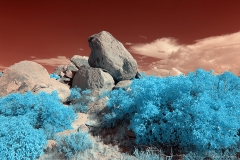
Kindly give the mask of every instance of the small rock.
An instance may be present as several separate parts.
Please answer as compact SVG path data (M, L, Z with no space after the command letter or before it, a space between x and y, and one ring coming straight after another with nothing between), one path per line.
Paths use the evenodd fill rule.
M69 60L78 68L80 68L80 66L84 65L90 67L88 63L88 57L84 56L75 55Z
M59 82L63 82L62 83L66 82L70 82L71 80L72 79L65 77L61 77L63 78L60 78Z
M71 78L69 79L73 78L73 72L69 70L67 70L65 75L67 76L65 77Z

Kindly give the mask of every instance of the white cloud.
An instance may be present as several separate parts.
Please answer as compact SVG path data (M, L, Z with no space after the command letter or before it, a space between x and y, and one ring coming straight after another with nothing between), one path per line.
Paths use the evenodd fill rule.
M187 74L191 71L195 71L198 67L208 71L213 69L215 74L220 74L227 70L232 72L237 75L240 75L240 32L236 33L219 36L211 37L203 39L198 40L193 44L186 45L177 43L176 39L170 38L164 38L158 39L150 43L144 44L135 44L132 46L130 46L130 51L137 54L144 55L161 59L161 60L150 64L148 69L144 68L147 73L165 75L169 71L176 69L180 71L185 74Z
M133 45L135 43L127 42L126 41L125 45Z
M137 54L144 55L151 57L155 57L160 59L164 59L168 57L172 52L179 50L179 49L184 46L178 44L176 40L172 38L160 38L162 39L158 39L150 43L144 44L135 44L132 46L130 46L130 51L131 51Z
M30 58L37 58L34 56L30 56Z
M81 51L85 50L83 48L79 48L80 52Z
M140 38L148 39L147 38L146 36L139 35Z
M43 59L36 59L31 61L34 61L43 65L54 66L62 65L66 65L70 63L70 60L68 59L64 56L59 56L55 58Z

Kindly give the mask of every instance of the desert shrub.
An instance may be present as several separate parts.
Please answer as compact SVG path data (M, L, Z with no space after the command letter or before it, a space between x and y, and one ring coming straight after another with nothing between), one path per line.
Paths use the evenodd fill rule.
M130 120L133 115L134 111L136 110L134 100L130 97L126 91L121 88L117 90L113 90L108 97L110 99L107 103L108 110L110 110L110 112L105 114L104 117L104 121L102 125L103 126L108 128L112 127L118 122L123 120L125 121Z
M29 123L29 119L25 116L20 116L6 117L1 115L0 118L1 123L0 124L0 156L2 160L32 160L37 158L43 153L43 149L45 146L47 142L46 137L41 129L34 129Z
M83 152L87 149L89 149L93 147L93 143L88 134L88 132L82 132L80 131L76 133L71 133L69 137L69 135L62 135L58 137L56 136L54 139L57 141L58 145L58 150L59 152L64 154L67 159L69 159L75 154L78 152Z
M89 108L88 109L88 104L94 101L95 100L94 97L91 97L91 90L87 89L83 91L82 92L81 88L75 87L73 88L71 88L71 92L69 97L68 100L69 102L70 100L70 103L74 111L77 112L87 113L87 112Z
M221 149L234 147L239 140L238 132L240 124L239 113L240 99L240 79L230 72L226 72L220 75L212 75L213 71L207 72L199 68L195 73L191 72L186 76L168 77L159 77L151 76L140 79L134 79L130 86L131 90L127 92L121 89L110 92L108 96L107 106L110 112L105 115L103 126L113 126L118 121L127 117L130 121L130 125L128 128L133 130L136 135L136 143L148 145L161 144L171 147L175 146L187 150L205 151L212 149Z
M60 79L60 76L54 73L52 74L50 74L50 78L56 79L56 80Z
M0 72L0 78L2 76L2 72Z
M61 102L56 90L50 94L43 92L36 94L36 95L30 92L27 92L23 94L18 93L14 93L6 96L7 97L0 98L0 114L7 117L11 117L24 115L29 118L29 122L33 128L37 129L42 128L47 136L48 139L50 139L52 135L51 134L72 128L71 126L72 122L76 119L77 116L71 107L65 107Z

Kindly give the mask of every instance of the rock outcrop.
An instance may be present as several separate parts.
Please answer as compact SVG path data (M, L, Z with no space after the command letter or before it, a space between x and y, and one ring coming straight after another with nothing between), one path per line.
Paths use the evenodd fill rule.
M28 91L32 91L34 93L38 93L42 91L44 91L50 94L53 90L57 90L62 102L66 102L68 97L70 94L70 90L68 86L63 84L59 82L54 79L51 79L46 69L38 63L30 61L22 61L20 62L15 64L4 70L4 72L0 80L0 96L5 96L12 93L18 92L23 93Z
M93 35L89 37L88 41L91 49L91 53L88 60L89 65L94 68L102 68L106 70L112 76L116 83L117 82L124 80L129 80L134 79L137 73L137 62L121 43L116 39L109 33L105 31L101 32Z
M91 51L90 57L75 55L70 59L71 63L67 65L62 65L57 67L53 72L61 77L59 80L61 83L68 84L72 88L76 86L83 90L90 89L92 93L90 95L96 98L103 93L104 90L110 91L114 89L122 88L128 91L130 88L131 80L135 78L142 78L141 74L137 71L137 63L135 59L131 55L122 44L109 33L105 31L100 32L100 33L90 36L88 40ZM102 102L100 106L98 102L89 104L95 111L97 107L102 106L101 108L104 108Z
M105 72L101 69L100 68L96 68L88 67L84 65L82 65L79 69L77 73L75 75L72 82L72 87L74 87L76 86L82 89L82 90L89 89L93 92L92 93L91 95L95 97L101 94L105 90L111 91L114 86L114 81L112 77L109 73Z

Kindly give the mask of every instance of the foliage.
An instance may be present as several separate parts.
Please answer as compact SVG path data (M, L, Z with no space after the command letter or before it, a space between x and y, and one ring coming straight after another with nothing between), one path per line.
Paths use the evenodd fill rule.
M75 112L78 112L87 113L88 109L88 104L94 101L95 100L94 97L89 96L91 95L91 91L89 89L82 91L81 92L81 88L75 87L73 88L71 88L71 92L69 97L68 100L68 101L72 102L70 103Z
M57 80L60 79L60 76L55 73L51 73L53 74L50 74L50 78L53 78Z
M104 121L103 126L108 127L106 128L112 127L119 121L123 120L125 121L130 120L135 110L134 104L135 106L134 100L130 97L126 91L121 88L117 90L113 90L109 96L108 94L109 102L108 100L106 105L111 112L105 114L104 117Z
M46 137L41 129L35 129L28 123L29 119L25 116L20 116L6 117L1 115L0 118L1 123L0 124L0 156L2 160L13 160L11 159L18 160L32 160L38 158L43 152L43 148L45 147L47 140L46 142Z
M93 143L90 138L88 134L88 132L82 132L80 131L76 133L71 133L69 137L69 135L62 135L58 137L56 135L55 140L56 140L58 144L58 148L60 153L64 153L66 158L70 158L75 154L80 151L80 152L84 152L87 149L89 149L93 147Z
M0 77L1 77L3 73L1 71L0 73Z
M134 79L130 87L131 91L125 91L121 89L112 91L108 96L109 98L107 105L109 113L105 115L103 126L110 127L115 125L117 121L120 121L126 118L130 120L130 124L129 129L132 129L136 135L136 143L149 145L160 144L171 147L175 146L187 150L194 148L198 151L203 151L213 149L233 148L239 140L238 132L240 124L239 114L240 98L240 79L230 72L226 72L220 75L212 75L213 71L207 72L199 68L195 73L191 72L186 77L182 75L175 77L162 77L146 76L140 79Z
M31 92L27 92L23 94L18 93L14 93L6 96L7 97L0 98L0 114L7 117L21 116L24 115L29 118L29 122L33 128L37 129L42 128L47 136L48 139L50 139L52 134L68 129L72 129L71 124L76 118L77 114L76 115L71 107L65 107L61 102L56 90L50 94L43 92L35 95Z

